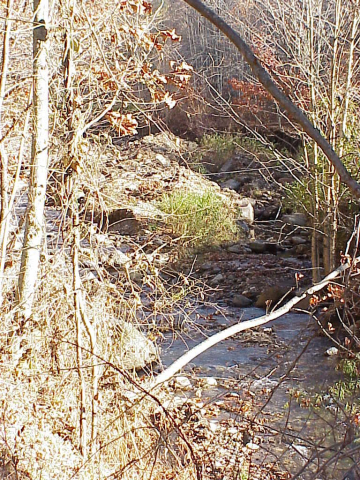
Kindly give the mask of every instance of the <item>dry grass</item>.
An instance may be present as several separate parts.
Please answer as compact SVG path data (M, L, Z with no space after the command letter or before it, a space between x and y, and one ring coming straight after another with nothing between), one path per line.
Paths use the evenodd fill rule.
M42 264L42 279L33 316L25 325L19 325L16 333L11 336L15 312L10 301L4 306L1 342L1 384L0 388L1 456L7 478L42 478L46 479L95 478L168 478L166 472L174 468L171 462L168 466L166 448L160 446L164 441L151 419L156 415L164 415L158 404L145 395L142 399L134 400L132 393L142 386L135 372L121 370L122 366L117 359L121 358L121 347L114 333L116 318L139 323L137 311L141 309L141 301L128 283L92 280L83 284L86 301L87 314L96 332L97 337L98 358L89 353L91 348L85 334L82 347L83 359L83 372L87 394L85 415L89 432L91 428L91 412L92 390L91 367L94 362L99 365L99 390L97 400L99 429L93 454L84 458L79 452L79 400L80 384L77 369L75 322L73 300L71 265L64 252L59 252ZM193 467L184 468L184 478L192 478Z

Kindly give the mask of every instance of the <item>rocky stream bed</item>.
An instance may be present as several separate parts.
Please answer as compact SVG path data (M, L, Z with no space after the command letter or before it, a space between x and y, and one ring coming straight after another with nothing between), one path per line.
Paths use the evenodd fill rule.
M282 212L281 186L292 181L288 173L268 165L264 168L251 157L238 155L220 167L214 182L188 168L189 153L196 150L196 144L162 135L148 137L129 145L111 146L98 161L105 172L98 182L111 198L116 196L116 206L110 205L100 221L96 209L92 217L84 212L84 222L92 221L98 229L92 236L99 258L115 282L126 275L139 285L142 281L143 264L154 265L166 279L177 275L188 276L204 285L202 300L191 296L183 298L182 308L159 315L153 310L154 295L148 295L145 287L140 295L143 306L139 320L150 319L155 326L172 325L156 337L161 359L156 368L160 371L205 338L240 321L260 316L282 299L311 284L310 239L305 215L300 212ZM273 479L292 478L324 480L360 479L355 465L359 455L357 426L344 422L349 417L342 403L328 391L343 375L336 369L338 357L325 355L333 342L320 334L315 320L304 311L309 306L305 303L297 307L303 312L292 312L262 327L246 331L218 344L195 359L167 387L172 399L167 407L183 417L183 430L197 446L197 456L204 460L206 479ZM194 190L211 189L229 198L245 214L238 221L244 233L241 239L180 258L174 255L174 240L165 228L154 230L154 225L161 226L164 222L154 202L159 194L176 188ZM49 201L47 208L47 250L50 254L61 246L62 211ZM93 245L87 241L83 244L82 281L100 281L95 261L85 254ZM25 211L26 198L20 196L17 206L18 217ZM91 190L91 182L88 178L83 191ZM301 274L301 284L297 283L296 274ZM90 151L90 158L99 154L95 151ZM145 335L150 331L143 321ZM171 266L172 275L164 266Z

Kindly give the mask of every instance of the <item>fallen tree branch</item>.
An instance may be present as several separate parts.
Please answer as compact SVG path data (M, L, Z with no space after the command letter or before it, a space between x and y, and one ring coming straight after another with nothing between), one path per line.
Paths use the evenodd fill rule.
M159 375L155 379L150 388L154 388L173 377L178 371L199 355L221 341L245 330L265 324L282 316L287 313L297 304L308 296L313 294L319 291L346 270L360 262L360 256L349 262L342 265L328 275L320 282L306 290L301 296L294 297L283 306L270 313L257 318L236 324L208 338L183 355Z
M286 112L291 119L297 123L308 136L314 140L334 167L342 182L347 185L351 192L355 197L360 198L360 185L350 174L342 162L340 158L335 152L330 144L320 132L311 122L302 110L295 105L277 86L248 45L237 32L211 9L203 4L201 0L183 0L189 5L210 21L214 25L234 44L250 67L253 73L262 85Z

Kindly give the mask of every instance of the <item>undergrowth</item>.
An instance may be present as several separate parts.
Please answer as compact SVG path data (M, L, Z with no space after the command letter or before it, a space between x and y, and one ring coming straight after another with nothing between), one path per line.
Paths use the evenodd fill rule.
M176 191L169 194L163 195L159 203L159 208L167 215L166 219L166 223L174 235L181 237L182 242L193 248L200 248L216 246L224 242L236 239L238 234L238 229L236 223L236 211L228 202L225 198L218 194L210 191L204 193L184 192Z
M201 139L200 143L200 147L206 151L210 151L215 154L215 159L221 159L223 160L230 157L234 153L236 146L235 139L232 135L215 133L216 134L205 134Z
M145 325L155 326L151 316L174 307L174 300L167 295L161 279L149 266L149 258L140 252L128 268L138 270L141 282L131 282L124 269L119 267L117 282L99 265L98 270L99 278L93 277L82 284L87 317L93 329L96 343L96 355L84 328L81 347L82 363L82 380L79 373L71 259L60 251L43 263L36 307L30 320L24 325L14 326L16 315L10 296L1 311L3 319L0 346L2 353L0 364L0 432L0 447L4 478L56 480L121 478L125 480L157 478L173 478L173 464L169 462L166 448L161 446L161 440L167 443L151 420L154 416L161 417L167 414L147 394L137 398L134 394L140 388L140 381L134 369L126 364L130 349L138 348L127 339L121 339L121 332L124 322L146 331ZM81 435L80 420L80 401L82 389L86 395L83 400L87 454L82 454L79 442ZM148 301L157 300L155 311L150 313L143 305L142 291L146 284ZM194 466L183 467L177 478L194 479ZM97 429L95 444L91 445L90 436L95 424ZM180 438L176 440L179 448L186 453L187 448ZM92 413L92 405L95 400L96 410ZM158 297L162 291L163 303ZM94 377L93 368L94 364L97 370ZM167 398L164 391L160 398ZM156 337L154 328L151 334Z

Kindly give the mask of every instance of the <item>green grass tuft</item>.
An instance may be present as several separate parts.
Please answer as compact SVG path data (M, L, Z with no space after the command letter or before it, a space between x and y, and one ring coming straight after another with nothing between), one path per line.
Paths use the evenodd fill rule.
M159 208L168 215L166 223L171 229L173 234L183 237L184 242L194 248L198 248L216 246L224 242L234 240L238 237L238 229L236 223L237 212L222 196L210 191L203 193L181 192L174 192L163 196L159 204Z

